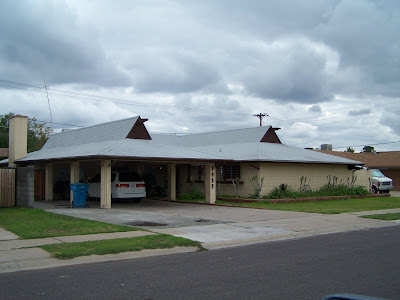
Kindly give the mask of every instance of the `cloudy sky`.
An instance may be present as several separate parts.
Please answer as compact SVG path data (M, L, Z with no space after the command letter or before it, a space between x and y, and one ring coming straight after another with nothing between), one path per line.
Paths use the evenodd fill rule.
M363 145L373 145L377 151L400 150L400 1L362 0L341 1L337 0L252 1L204 0L200 1L184 0L173 1L161 0L101 1L1 0L0 8L0 115L12 112L38 118L42 121L50 121L50 111L44 83L46 79L54 129L90 125L139 115L150 120L145 124L151 133L193 133L260 126L259 121L253 114L268 113L262 124L282 128L278 133L283 143L300 147L318 147L322 144L333 144L334 150L343 151L350 145L359 152Z

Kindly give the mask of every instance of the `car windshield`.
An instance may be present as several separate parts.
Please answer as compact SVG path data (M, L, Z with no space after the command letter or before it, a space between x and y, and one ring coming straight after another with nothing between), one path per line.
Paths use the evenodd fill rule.
M385 175L379 170L372 170L372 177L385 177Z
M122 182L128 182L139 181L143 181L143 180L138 173L134 172L120 172L119 175L119 181Z

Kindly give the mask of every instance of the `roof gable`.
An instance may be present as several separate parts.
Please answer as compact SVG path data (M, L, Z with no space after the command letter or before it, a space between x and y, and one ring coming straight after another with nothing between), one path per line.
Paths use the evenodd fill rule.
M126 137L128 139L136 139L147 140L151 140L151 136L149 134L146 128L143 123L147 121L147 119L141 119L140 116L139 116Z
M280 129L281 128L276 128L270 127L267 131L263 137L260 141L260 142L267 143L275 143L282 144L279 138L275 132L275 131Z

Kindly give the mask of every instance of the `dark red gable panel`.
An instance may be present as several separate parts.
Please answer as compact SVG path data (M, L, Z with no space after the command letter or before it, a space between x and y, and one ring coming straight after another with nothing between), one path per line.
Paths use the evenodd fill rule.
M281 142L279 138L275 132L275 131L280 129L281 128L277 128L269 127L269 128L263 137L260 141L260 142L269 143L277 143L281 144Z
M137 120L135 123L126 137L126 138L133 139L151 140L151 137L148 132L146 128L143 123L148 120L146 119L141 119L139 116Z

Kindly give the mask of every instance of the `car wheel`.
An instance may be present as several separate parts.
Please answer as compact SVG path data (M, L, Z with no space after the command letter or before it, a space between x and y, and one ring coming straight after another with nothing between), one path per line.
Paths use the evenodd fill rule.
M374 186L373 185L372 190L373 194L377 194L378 192L377 188Z

